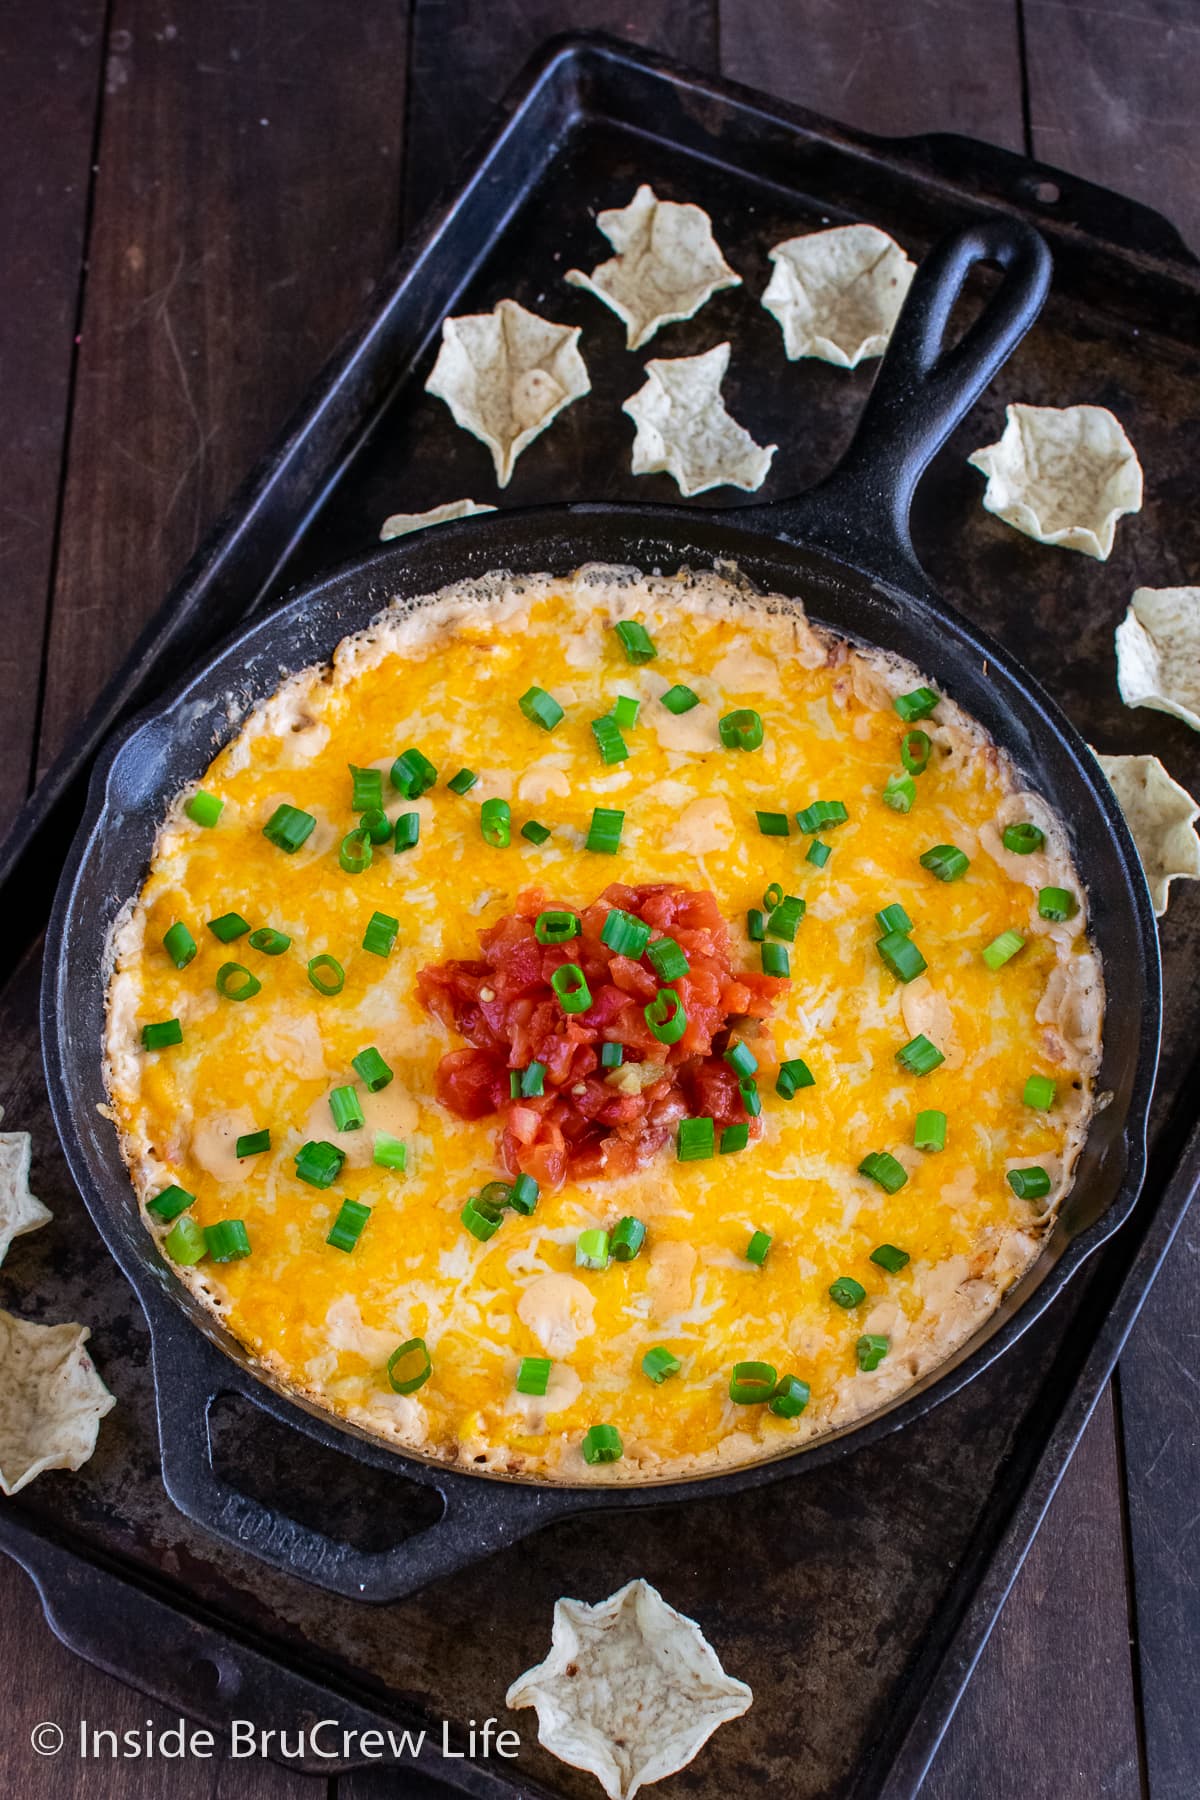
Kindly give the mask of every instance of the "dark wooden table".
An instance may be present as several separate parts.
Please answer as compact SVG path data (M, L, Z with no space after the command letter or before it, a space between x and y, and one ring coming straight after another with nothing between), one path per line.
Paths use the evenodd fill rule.
M454 169L527 54L554 31L599 26L879 134L958 130L1057 164L1158 206L1200 249L1199 9L1189 0L811 0L199 0L45 0L7 9L0 30L0 409L0 702L10 749L0 761L0 826L56 751L230 494L357 314L394 248ZM1200 1220L1185 1228L1047 1517L926 1785L929 1800L1193 1799L1200 1790L1200 1718L1193 1648L1200 1624L1195 1542L1200 1516L1200 1385L1194 1300ZM86 1765L33 1757L27 1733L43 1717L133 1726L159 1709L70 1657L51 1637L26 1577L0 1558L0 1663L7 1693L0 1747L3 1792L60 1799L101 1791ZM386 1790L376 1779L307 1780L265 1764L106 1768L103 1791L118 1800L164 1795L360 1800Z

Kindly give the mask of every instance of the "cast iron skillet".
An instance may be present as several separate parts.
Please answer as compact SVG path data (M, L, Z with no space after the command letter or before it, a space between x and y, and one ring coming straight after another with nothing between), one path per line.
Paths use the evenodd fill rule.
M973 223L941 243L920 266L849 452L826 482L797 499L712 513L692 508L572 506L495 514L411 537L335 572L247 630L113 743L94 774L86 816L57 894L47 946L41 1013L47 1077L57 1124L72 1171L101 1234L135 1289L150 1322L164 1484L180 1510L219 1536L294 1574L341 1593L380 1601L401 1596L562 1516L601 1505L631 1507L746 1489L839 1455L912 1419L975 1375L1016 1338L1131 1209L1143 1178L1146 1118L1160 1038L1160 982L1156 928L1141 867L1120 812L1090 753L1055 705L1005 652L936 599L913 553L907 523L918 476L1035 319L1049 284L1049 255L1039 235L1015 221ZM801 595L812 617L854 639L904 654L979 720L1068 821L1077 865L1090 889L1092 932L1105 962L1108 1024L1100 1083L1114 1098L1094 1119L1072 1191L1036 1264L956 1357L875 1414L807 1448L719 1475L626 1487L570 1487L455 1471L392 1448L280 1392L178 1281L140 1221L112 1126L101 1116L105 938L120 904L140 888L166 799L205 768L249 705L273 691L283 674L325 659L343 636L364 626L391 597L429 594L449 581L496 570L565 573L588 561L672 571L730 560L759 588ZM207 1423L210 1401L228 1391L377 1470L402 1471L441 1500L441 1518L384 1552L366 1552L332 1540L235 1490L213 1468ZM1004 277L958 345L943 349L945 329L971 268L981 260L1001 264Z

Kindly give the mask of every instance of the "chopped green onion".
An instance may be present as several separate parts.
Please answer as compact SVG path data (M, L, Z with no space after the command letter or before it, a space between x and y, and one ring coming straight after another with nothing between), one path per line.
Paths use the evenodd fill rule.
M893 903L876 912L875 917L878 926L882 934L897 932L908 934L914 928L913 922L902 905L898 903Z
M758 909L750 909L747 914L747 934L752 942L762 942L765 936L766 920L764 912Z
M395 821L394 834L394 851L399 853L415 847L419 840L420 828L420 814L415 811L400 813Z
M344 1199L337 1217L325 1241L329 1245L347 1253L354 1250L372 1210L368 1205L348 1199Z
M378 1049L372 1046L358 1053L352 1060L352 1065L369 1092L379 1092L393 1080L393 1072L382 1056Z
M1045 841L1045 832L1033 822L1025 821L1006 826L1001 834L1004 848L1016 854L1025 855L1035 852L1041 848Z
M581 933L580 919L576 914L565 911L547 910L537 914L534 924L535 939L542 945L556 945L567 941Z
M681 978L689 972L690 966L687 956L678 943L668 935L650 943L644 953L661 981L667 982Z
M784 978L790 978L790 959L788 951L783 944L764 942L761 947L761 965L763 973L769 976Z
M341 1132L358 1129L366 1123L355 1088L351 1084L332 1090L329 1096L329 1103L335 1129Z
M259 992L262 984L244 965L231 961L222 965L218 971L215 984L218 992L222 997L237 1002L245 1001Z
M393 836L393 826L385 811L380 808L366 809L360 816L359 829L366 832L373 845L380 845L388 841Z
M271 1137L270 1128L239 1136L235 1145L235 1154L238 1160L267 1152L271 1147Z
M757 1228L749 1239L744 1255L748 1261L760 1267L764 1265L772 1240L769 1234Z
M616 1427L608 1424L599 1424L589 1427L580 1444L584 1460L590 1465L614 1462L621 1459L623 1452L622 1440Z
M220 1221L203 1229L208 1254L215 1263L226 1263L243 1259L251 1253L251 1246L244 1222L236 1219Z
M923 1034L918 1034L896 1053L896 1060L911 1073L920 1076L930 1073L945 1060L943 1053Z
M684 684L675 684L660 697L662 705L676 716L684 714L696 707L700 702L699 697L691 688Z
M614 1259L620 1262L626 1262L635 1259L642 1247L646 1236L646 1226L641 1220L631 1216L625 1216L619 1220L611 1235L611 1253Z
M902 1164L888 1152L872 1151L858 1164L858 1172L875 1182L889 1194L897 1193L908 1181L908 1175Z
M374 767L359 767L350 763L349 768L352 779L351 811L359 813L383 809L382 772Z
M319 1189L328 1189L338 1177L345 1161L345 1155L339 1148L324 1140L311 1140L302 1145L295 1157L295 1176L300 1180Z
M905 772L891 775L885 784L881 797L885 805L896 812L907 814L916 800L916 790L915 783L911 775Z
M1049 1194L1051 1186L1050 1176L1044 1168L1038 1165L1032 1165L1027 1167L1008 1171L1007 1180L1014 1193L1021 1199L1035 1199L1042 1198Z
M446 784L447 788L460 796L465 795L479 781L479 776L469 768L464 766Z
M636 664L644 663L656 657L656 648L645 627L639 621L621 621L616 624L614 629L630 662Z
M511 810L508 802L502 798L490 798L482 803L480 821L482 838L492 847L503 848L509 846L511 835Z
M1060 887L1049 886L1040 888L1038 898L1038 912L1041 917L1052 922L1066 922L1075 916L1079 909L1078 899L1069 891Z
M541 1097L544 1093L544 1080L547 1066L542 1062L533 1060L520 1075L520 1096L525 1097Z
M866 1297L866 1289L854 1278L842 1276L836 1279L828 1289L829 1294L836 1304L844 1309L848 1309L858 1306Z
M890 1244L881 1244L871 1252L869 1260L889 1273L895 1274L901 1271L911 1259L909 1253Z
M585 846L589 851L614 855L619 846L625 818L623 810L596 807L593 811Z
M784 1419L793 1419L801 1414L809 1402L811 1391L808 1383L795 1376L789 1375L781 1378L768 1404L768 1411Z
M756 1117L760 1115L762 1110L762 1103L757 1084L753 1077L745 1077L739 1081L739 1091L745 1111L751 1117Z
M363 937L362 948L372 954L382 957L389 956L397 937L399 929L399 919L376 910L372 915Z
M901 761L906 772L914 776L922 774L927 767L932 748L932 741L927 733L919 728L906 733L901 741L900 751Z
M907 984L925 971L928 965L919 949L903 931L892 930L876 941L876 948L886 967L901 982Z
M175 922L163 936L163 945L169 957L177 969L182 969L188 965L197 953L197 944L187 926L181 922Z
M748 1045L738 1039L733 1039L723 1053L723 1059L740 1078L755 1075L759 1063Z
M783 902L785 896L782 885L778 882L772 882L764 892L762 899L763 910L769 914Z
M767 920L766 930L772 935L790 941L794 941L799 922L806 914L806 903L802 898L787 895L775 906Z
M806 854L806 861L819 868L825 867L831 855L831 847L819 839L814 838L810 845Z
M642 1371L655 1385L659 1385L670 1376L678 1372L682 1365L680 1360L663 1345L651 1347L644 1355L641 1362Z
M945 1148L947 1128L947 1116L943 1111L935 1109L918 1112L914 1128L914 1148L924 1152L941 1152Z
M737 1152L746 1149L749 1139L749 1126L745 1121L726 1126L722 1131L719 1143L719 1150L722 1155Z
M188 817L199 826L211 828L216 825L224 806L224 802L206 790L199 789L185 803L184 810Z
M550 1358L524 1357L519 1362L516 1378L516 1391L521 1394L541 1397L546 1395L553 1364Z
M887 1355L891 1341L885 1336L877 1334L863 1334L858 1339L856 1345L856 1354L859 1367L863 1372L873 1372Z
M310 836L316 825L315 816L288 804L281 804L273 813L263 829L263 835L277 847L289 854L294 854Z
M601 933L601 942L618 954L636 961L644 955L650 938L651 927L636 916L613 906L606 916Z
M846 806L840 801L817 800L794 816L802 834L814 835L846 821L849 815Z
M624 1058L624 1046L618 1042L604 1042L600 1048L600 1065L605 1068L614 1068L622 1066Z
M528 720L548 732L552 731L564 717L564 710L550 694L539 686L533 685L521 696L518 703L521 711Z
M407 799L415 799L434 785L437 778L436 767L414 746L408 749L394 760L390 773L391 784Z
M165 1021L150 1023L143 1026L141 1033L141 1045L146 1050L157 1050L177 1045L183 1041L183 1032L180 1020L176 1017Z
M603 761L607 765L616 764L628 758L629 753L628 747L615 720L610 715L591 721L591 728Z
M188 1215L179 1218L163 1241L163 1250L176 1263L182 1266L192 1266L200 1262L207 1253L207 1244L202 1227Z
M250 931L249 923L237 912L233 911L209 921L207 927L218 940L224 943L231 942Z
M576 1243L575 1260L576 1266L594 1270L603 1270L607 1268L610 1257L608 1231L601 1229L589 1229L580 1233Z
M623 730L634 727L637 722L641 703L635 698L624 694L616 695L612 715L618 727Z
M404 1173L406 1169L407 1155L407 1147L402 1141L382 1131L377 1131L374 1136L373 1153L373 1163L377 1166Z
M760 1361L743 1361L735 1364L731 1372L728 1391L730 1399L737 1404L756 1404L765 1403L771 1399L779 1379L777 1370L768 1363Z
M550 978L550 984L564 1012L568 1014L577 1014L587 1011L592 1003L592 996L583 969L576 963L567 963L554 970Z
M1023 1101L1026 1106L1038 1110L1047 1111L1053 1108L1056 1098L1056 1083L1052 1078L1039 1074L1035 1074L1028 1077L1023 1090Z
M790 1100L799 1089L815 1085L815 1079L804 1059L794 1058L784 1061L779 1068L776 1084L776 1092L780 1097Z
M894 697L893 703L895 710L905 723L914 723L930 715L939 702L940 696L933 690L926 686L921 686L909 693Z
M551 830L536 820L529 820L522 826L520 836L537 846L544 844L551 836Z
M424 1338L416 1337L405 1341L388 1357L387 1370L390 1386L396 1393L407 1395L417 1391L432 1374L432 1362Z
M343 990L345 982L345 973L341 964L331 954L323 953L309 960L307 967L308 981L318 992L327 997L335 996Z
M514 1211L526 1216L531 1215L535 1209L539 1194L539 1185L535 1178L525 1173L521 1173L514 1180L510 1195L509 1204Z
M509 1091L510 1099L516 1099L520 1097L521 1091L521 1075L519 1071L510 1071L509 1078Z
M764 738L763 724L760 716L755 710L746 708L736 710L722 717L718 726L720 741L725 748L747 751L753 751L762 745Z
M678 1161L703 1160L713 1157L715 1151L715 1122L710 1116L681 1119L678 1127L677 1140L677 1157Z
M373 847L369 832L359 827L344 837L339 848L339 860L341 868L347 873L356 875L364 872L371 864L373 857Z
M686 1031L688 1020L682 1001L677 991L673 989L660 989L654 1000L643 1008L643 1014L648 1027L657 1041L670 1046L679 1041Z
M785 838L790 835L790 821L786 813L764 811L758 810L755 815L761 835Z
M1020 933L1010 929L1003 932L982 950L982 957L989 969L995 971L1002 967L1022 949L1025 940Z
M250 947L263 954L274 956L282 954L291 946L291 937L271 927L261 927L252 932L247 940Z
M171 1222L195 1202L195 1196L177 1184L172 1184L162 1190L147 1203L147 1211L163 1222Z
M461 1220L474 1237L484 1242L491 1238L499 1228L503 1217L503 1207L483 1200L481 1196L472 1196L462 1211Z
M969 867L969 858L955 845L936 845L921 855L919 861L922 867L934 874L936 878L944 882L949 882L960 878Z

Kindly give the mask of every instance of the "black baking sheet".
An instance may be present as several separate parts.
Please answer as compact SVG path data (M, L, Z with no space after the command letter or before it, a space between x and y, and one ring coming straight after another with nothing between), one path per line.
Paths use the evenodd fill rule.
M958 139L883 145L618 47L583 42L547 58L453 207L409 250L368 329L270 460L173 598L168 637L149 640L80 743L80 758L107 720L169 679L253 604L372 544L384 515L466 496L507 505L566 498L677 498L667 477L632 480L623 399L640 385L644 360L733 343L727 403L760 441L780 443L764 496L796 490L826 471L847 442L873 373L783 361L777 325L758 306L771 243L817 225L861 218L889 229L914 256L980 204L1027 212L1045 227L1056 256L1056 283L1044 317L923 483L915 525L916 546L943 592L1022 655L1099 748L1159 752L1183 782L1200 787L1198 742L1176 721L1119 706L1111 634L1134 586L1182 583L1200 567L1200 519L1189 501L1200 449L1200 280L1195 267L1157 216L1060 175L1057 207L1038 205L1032 164ZM790 1797L910 1793L1193 1186L1198 1157L1183 1153L1200 999L1190 988L1200 909L1185 889L1163 925L1167 1020L1151 1183L1133 1219L1008 1356L927 1418L843 1461L739 1497L571 1520L399 1604L375 1609L331 1597L215 1544L177 1515L160 1490L146 1332L126 1284L103 1252L57 1154L36 1059L36 946L0 998L0 1089L10 1125L35 1131L35 1189L56 1211L53 1226L18 1241L0 1274L0 1302L31 1318L89 1320L97 1362L120 1398L82 1472L45 1477L0 1511L0 1541L37 1574L51 1618L71 1643L153 1694L219 1725L232 1715L285 1725L316 1704L346 1720L376 1716L431 1728L430 1770L469 1793L592 1796L595 1783L537 1748L530 1713L514 1718L525 1742L519 1764L442 1762L442 1720L457 1743L467 1720L500 1714L508 1681L546 1652L553 1599L567 1592L595 1601L638 1573L700 1621L728 1667L756 1689L752 1711L716 1736L674 1790L715 1797L770 1781ZM1109 404L1123 420L1147 467L1147 506L1121 526L1108 564L1037 546L983 513L966 452L998 435L1005 399ZM582 328L593 389L527 451L503 496L494 489L489 455L421 391L444 312L486 309L503 295ZM722 248L746 281L630 356L619 321L560 277L607 254L593 214L628 199L639 181L708 207ZM371 1543L415 1517L406 1485L288 1439L237 1404L221 1422L219 1456L249 1490ZM70 812L77 768L64 768L29 815L9 865L28 900L41 826Z

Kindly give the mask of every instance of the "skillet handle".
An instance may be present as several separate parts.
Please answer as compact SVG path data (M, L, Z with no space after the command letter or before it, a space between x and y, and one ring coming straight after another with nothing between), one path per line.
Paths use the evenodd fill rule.
M861 566L866 558L872 572L910 582L914 572L926 583L911 544L909 514L917 483L933 458L1032 325L1047 295L1051 272L1051 256L1042 235L1020 220L994 217L974 221L941 239L918 266L850 447L830 476L801 496L739 511L739 522L753 511L775 535L816 545ZM943 341L971 270L980 262L999 263L1004 278L959 342L946 350Z

